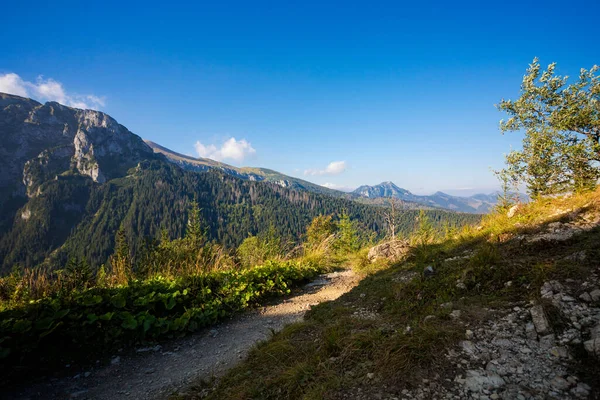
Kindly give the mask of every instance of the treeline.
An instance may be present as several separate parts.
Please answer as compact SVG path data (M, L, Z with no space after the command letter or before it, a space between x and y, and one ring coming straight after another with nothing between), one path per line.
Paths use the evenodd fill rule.
M187 212L193 199L197 200L206 229L206 238L227 250L236 249L247 236L255 236L270 229L285 242L299 243L306 226L317 215L340 215L343 211L356 223L364 236L375 239L383 236L386 228L380 208L309 192L286 189L274 184L241 180L218 172L196 173L182 170L166 162L158 161L145 161L130 171L130 175L99 186L79 176L67 176L42 184L40 195L31 199L16 217L13 229L0 239L0 255L5 273L16 265L32 267L44 262L49 269L65 266L70 256L85 259L94 269L105 263L115 247L115 236L118 230L123 231L134 258L148 242L162 238L174 239L184 236ZM479 216L453 213L440 210L426 211L435 225L449 224L457 227L478 221ZM406 210L397 218L398 233L407 235L413 230L418 210Z

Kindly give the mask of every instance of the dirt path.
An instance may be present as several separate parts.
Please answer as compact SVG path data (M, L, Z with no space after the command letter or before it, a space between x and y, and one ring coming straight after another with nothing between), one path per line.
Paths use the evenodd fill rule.
M243 359L254 344L269 337L272 331L279 331L287 324L301 320L305 312L313 305L335 299L348 291L358 283L358 278L350 270L324 275L301 288L290 297L279 302L235 317L214 327L180 339L171 341L151 348L139 348L129 354L116 355L109 363L67 378L51 380L9 394L8 398L23 399L164 399L176 390L184 387L197 380L219 375Z

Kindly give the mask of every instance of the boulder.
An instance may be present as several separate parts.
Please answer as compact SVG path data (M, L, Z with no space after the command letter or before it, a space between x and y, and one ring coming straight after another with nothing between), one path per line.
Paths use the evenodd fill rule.
M409 250L410 250L410 246L408 242L404 240L392 240L375 246L369 250L368 257L369 261L373 262L379 259L384 259L392 261L397 261L405 257Z

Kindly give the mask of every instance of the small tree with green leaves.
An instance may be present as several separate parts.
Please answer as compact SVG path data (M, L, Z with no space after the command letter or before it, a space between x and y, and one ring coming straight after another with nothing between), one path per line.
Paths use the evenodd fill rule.
M583 190L594 186L600 175L598 165L600 161L600 79L598 75L599 67L595 66L589 70L581 69L578 81L568 85L568 76L555 75L556 63L550 64L546 70L542 71L537 57L530 66L522 81L520 97L516 100L502 100L498 108L509 115L509 119L500 121L500 128L503 133L510 131L525 131L525 137L522 150L512 152L507 155L504 173L513 180L525 183L533 196L563 192L569 190Z
M425 211L421 209L418 216L416 220L417 225L414 233L413 234L411 242L416 245L422 245L432 243L436 239L437 233L431 220L425 212Z
M308 250L316 250L330 237L335 234L337 227L331 215L321 215L314 218L307 228L305 246Z
M360 246L360 242L357 230L355 223L351 220L349 215L347 214L346 210L343 210L340 215L337 224L339 234L339 238L336 243L336 249L341 253L345 254L357 251Z

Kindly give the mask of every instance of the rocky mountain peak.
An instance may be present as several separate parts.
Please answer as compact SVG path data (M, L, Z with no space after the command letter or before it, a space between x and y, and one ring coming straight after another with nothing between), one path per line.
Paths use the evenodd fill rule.
M102 183L111 178L121 176L129 169L141 160L153 157L153 152L140 138L129 131L108 115L100 111L75 109L55 102L49 102L42 104L31 99L0 93L0 133L2 137L0 144L0 187L4 192L12 195L26 193L31 197L39 192L39 186L44 182L68 171L88 176L97 183Z

